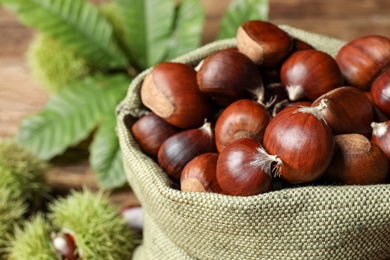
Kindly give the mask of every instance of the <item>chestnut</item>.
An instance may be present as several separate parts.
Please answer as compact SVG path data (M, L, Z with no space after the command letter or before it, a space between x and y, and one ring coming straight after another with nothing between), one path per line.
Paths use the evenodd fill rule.
M267 153L258 142L253 139L247 138L242 138L233 142L223 150L220 154L217 162L216 173L217 182L221 188L223 193L227 195L240 196L247 196L261 194L272 190L272 178L271 174L273 162L278 164L279 160L276 156L272 156Z
M322 178L329 184L356 185L364 185L385 183L388 177L389 163L388 159L380 147L361 134L342 134L335 136L335 150L333 158L328 168Z
M173 126L184 129L188 129L201 126L206 118L210 118L213 113L213 102L208 96L199 90L196 80L196 71L191 67L185 64L170 62L162 62L154 67L146 76L142 84L140 92L142 103L153 112Z
M388 69L382 73L373 83L370 91L372 100L375 105L383 112L388 116L390 116L390 69ZM390 61L390 56L388 58Z
M372 104L363 92L355 87L345 86L330 91L325 94L321 95L318 99L313 102L312 106L318 106L324 100L327 106L321 110L321 114L332 130L334 134L358 133L367 137L371 137L371 123L374 119L374 110Z
M244 98L254 98L258 89L263 89L263 82L261 72L257 67L248 57L234 49L229 48L214 53L205 58L197 73L197 82L201 91L213 97L216 103L223 107L227 106L236 100Z
M152 112L150 112L137 120L131 127L131 131L135 139L145 153L153 157L157 157L158 150L162 143L168 138L179 131L176 127L172 126Z
M276 176L280 176L284 180L290 183L304 183L317 180L324 173L332 158L334 149L334 142L333 133L322 117L320 111L326 107L323 101L319 106L315 107L293 106L286 107L277 114L269 123L265 131L263 142L263 146L268 153L278 156L282 162L277 165Z
M271 113L262 105L254 100L242 99L231 104L221 113L216 122L215 129L215 135L216 145L218 152L222 152L224 148L237 139L246 137L254 139L261 143L262 142L265 129L271 119Z
M251 20L244 23L238 28L236 36L238 50L247 56L255 63L260 65L265 68L271 68L276 67L281 64L283 60L287 57L292 50L293 42L289 34L270 22L257 20Z
M346 80L346 84L356 87L363 91L367 91L370 90L371 84L375 79L384 69L390 65L390 39L386 37L378 35L368 35L366 36L360 37L353 40L344 45L339 51L335 59L339 66L343 76Z
M186 164L199 154L210 152L216 152L215 141L214 134L210 122L206 122L199 128L183 130L171 136L163 142L158 152L157 159L158 163L171 179L175 180L179 180L182 171Z
M343 86L344 79L336 62L331 56L321 51L315 50L300 50L302 51L297 51L290 55L282 65L280 75L281 81L284 85L291 101L295 101L303 99L310 101L313 101L323 94L333 89Z
M212 192L221 193L221 190L217 182L216 177L216 166L219 154L217 153L205 153L197 156L189 162L187 164L184 168L180 176L180 187L181 191L188 192Z

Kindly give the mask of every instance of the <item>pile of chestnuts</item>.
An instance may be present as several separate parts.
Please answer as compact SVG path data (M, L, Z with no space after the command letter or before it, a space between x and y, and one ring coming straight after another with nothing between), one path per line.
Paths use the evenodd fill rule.
M146 75L140 89L140 97L143 104L150 112L137 120L131 127L131 132L143 151L154 159L179 189L189 192L213 192L227 195L246 196L259 194L283 188L304 185L365 185L389 183L390 135L390 39L382 36L370 35L350 41L341 48L335 58L294 37L270 22L251 20L242 24L237 31L237 47L218 50L207 56L195 67L180 63L164 62L157 65Z

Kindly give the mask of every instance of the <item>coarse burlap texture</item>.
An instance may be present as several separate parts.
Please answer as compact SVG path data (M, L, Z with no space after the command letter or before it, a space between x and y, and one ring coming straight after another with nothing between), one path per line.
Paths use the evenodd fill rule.
M185 193L171 187L169 179L156 163L141 151L128 129L130 123L147 111L140 102L139 92L143 77L151 70L147 70L134 79L129 88L128 94L117 109L117 130L124 159L125 168L129 183L143 206L145 213L145 220L143 244L136 249L134 259L254 259L390 259L390 185L346 186L315 186L285 189L255 196L237 197L208 193ZM287 26L280 27L294 36L306 41L316 48L335 56L344 42L324 36L311 33ZM180 57L174 61L194 65L213 51L237 45L235 39L228 39L209 44Z

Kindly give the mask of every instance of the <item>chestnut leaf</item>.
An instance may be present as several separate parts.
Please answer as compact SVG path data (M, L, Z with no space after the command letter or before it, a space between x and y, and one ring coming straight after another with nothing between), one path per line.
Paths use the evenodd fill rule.
M162 61L166 53L172 26L174 22L174 1L170 0L116 0L124 25L124 30L130 50L133 54L134 59L137 67L142 70L152 66Z
M78 82L72 84L60 91L50 96L46 105L41 111L34 115L24 118L21 123L19 132L16 139L19 144L32 152L42 159L50 159L57 155L61 154L68 148L78 144L89 136L96 127L99 134L106 133L110 136L116 132L109 133L105 130L99 131L99 127L104 125L99 123L105 120L115 120L115 108L126 93L130 79L125 75L120 74L110 76L100 76L88 77ZM110 175L111 167L103 167L107 172L98 174L103 176ZM115 156L107 155L101 155L105 158L111 158L114 160L119 160ZM116 177L118 174L118 169L114 167ZM111 154L112 150L106 149L107 153Z
M201 41L202 33L204 22L204 13L201 1L197 0L182 0L180 4L176 8L176 18L173 29L172 34L170 38L167 57L166 56L165 60L170 60L186 53L194 50L201 45Z
M91 166L97 177L100 187L105 188L119 187L127 182L126 176L124 172L122 160L122 153L119 146L119 141L115 131L116 123L116 118L113 111L109 111L100 125L94 135L93 141L90 147L90 160Z
M105 68L121 68L127 66L128 62L124 53L120 50L113 33L112 25L107 21L103 15L99 13L96 7L87 1L73 0L1 0L5 7L15 11L19 19L22 23L35 29L55 39L67 48L71 49L76 53L86 58L98 67Z

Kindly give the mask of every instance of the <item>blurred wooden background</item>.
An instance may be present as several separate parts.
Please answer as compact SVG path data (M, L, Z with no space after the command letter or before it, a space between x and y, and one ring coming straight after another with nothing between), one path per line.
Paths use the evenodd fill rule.
M336 0L270 0L269 21L278 24L286 24L314 32L328 35L348 41L360 36L371 34L380 34L390 37L390 0L346 0L342 1ZM47 94L39 84L32 78L25 60L25 53L34 35L34 31L20 24L14 14L4 10L0 6L0 137L12 137L17 133L19 123L24 116L37 112L44 106L48 98ZM97 188L96 180L85 157L85 150L81 147L71 151L61 158L54 160L49 175L49 182L58 192L65 192L71 188L79 188L85 185L92 188ZM206 13L206 21L203 38L203 43L211 41L216 34L221 16L226 9L230 1L226 0L215 1L211 0L202 0ZM135 197L127 187L114 192L112 198L113 202L119 205L136 201Z

